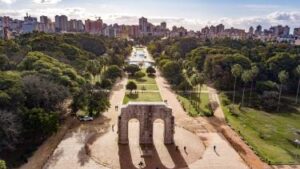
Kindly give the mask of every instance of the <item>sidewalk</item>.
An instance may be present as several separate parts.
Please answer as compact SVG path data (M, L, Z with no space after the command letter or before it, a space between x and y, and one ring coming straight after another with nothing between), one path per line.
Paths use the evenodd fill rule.
M209 95L209 99L213 108L214 112L214 117L210 119L211 124L213 124L219 132L221 132L227 140L234 148L240 155L250 168L257 169L269 169L270 167L259 158L241 138L233 129L228 126L225 120L225 116L221 106L221 103L218 95L216 90L212 87L208 87Z

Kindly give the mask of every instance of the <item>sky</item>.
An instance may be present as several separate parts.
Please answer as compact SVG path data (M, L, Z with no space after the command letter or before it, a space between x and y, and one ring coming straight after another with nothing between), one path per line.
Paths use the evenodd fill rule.
M300 0L0 0L0 16L7 15L17 19L23 18L27 12L32 16L48 15L52 20L56 14L65 14L71 19L94 19L101 17L105 23L112 24L112 23L127 24L138 24L138 18L142 16L147 17L150 22L157 24L163 21L167 22L170 28L174 25L183 26L189 29L199 30L207 25L214 25L222 23L228 28L233 27L244 29L249 29L250 26L256 26L260 23L264 28L268 28L272 25L288 25L292 28L296 27L300 27Z

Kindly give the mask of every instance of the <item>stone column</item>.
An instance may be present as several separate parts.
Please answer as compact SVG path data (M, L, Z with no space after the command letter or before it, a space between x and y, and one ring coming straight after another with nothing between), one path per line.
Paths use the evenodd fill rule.
M126 116L122 116L122 113L119 117L118 122L118 132L119 140L119 144L127 144L129 143L128 136L128 118L127 120Z
M170 116L166 118L165 121L165 126L164 139L164 143L167 144L173 144L174 142L174 132L175 134L174 127L175 129L174 122L174 116Z

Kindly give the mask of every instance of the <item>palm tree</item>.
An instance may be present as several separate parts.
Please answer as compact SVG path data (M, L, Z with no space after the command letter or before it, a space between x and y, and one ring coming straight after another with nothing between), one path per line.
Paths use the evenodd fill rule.
M297 90L296 99L295 103L298 104L298 99L300 88L300 65L298 65L295 70L295 74L297 78L298 76L298 85Z
M242 66L238 64L236 64L231 67L231 72L235 79L234 82L234 88L233 101L233 105L235 102L236 88L237 78L241 76L242 70Z
M203 84L204 86L205 81L205 77L204 73L200 73L199 75L198 73L198 77L199 91L199 97L201 103L201 91Z
M199 107L199 103L201 103L201 89L205 81L205 77L203 73L196 73L198 74L194 74L191 79L191 83L193 86L197 86L197 92L199 95L198 94L199 99L200 100L196 102L197 106L198 107Z
M242 99L241 106L245 105L244 104L244 102L245 90L247 85L252 79L252 72L251 70L247 70L243 72L242 75L242 81L244 82L244 86L243 90Z
M253 85L254 81L256 78L259 72L259 68L255 65L254 64L251 68L252 75L251 78L251 86L249 100L249 106L251 103L253 89Z
M280 82L280 88L278 102L277 107L277 111L279 111L281 98L282 92L282 88L284 83L286 83L286 81L287 81L289 77L289 73L287 71L283 70L284 71L280 71L278 75L278 78Z

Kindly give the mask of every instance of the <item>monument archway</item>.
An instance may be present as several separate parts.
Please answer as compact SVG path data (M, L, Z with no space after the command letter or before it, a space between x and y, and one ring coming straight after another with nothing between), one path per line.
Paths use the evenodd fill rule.
M134 119L139 120L140 127L139 131L139 136L140 144L146 145L149 144L153 144L153 124L156 119L160 119L164 121L164 144L174 144L174 117L172 114L172 109L168 107L165 103L146 103L140 102L142 103L130 103L126 105L121 108L121 113L118 120L118 140L119 144L129 144L128 133L128 124L129 120Z

